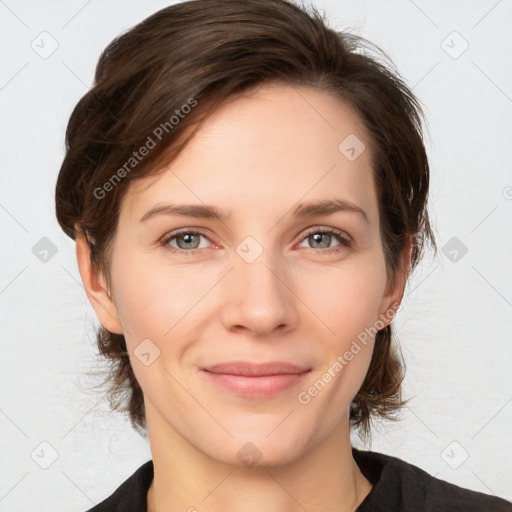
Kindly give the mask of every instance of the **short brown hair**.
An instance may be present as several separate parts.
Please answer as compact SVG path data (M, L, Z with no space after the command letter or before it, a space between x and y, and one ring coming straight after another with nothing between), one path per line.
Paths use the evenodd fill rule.
M116 38L105 48L97 64L94 84L73 109L66 132L66 153L56 185L56 214L60 226L73 240L82 232L90 246L92 263L105 277L109 286L110 249L116 230L121 202L131 181L155 173L177 156L203 120L212 114L220 104L253 87L273 83L310 87L332 94L354 109L367 130L372 143L373 169L378 195L381 235L389 283L397 276L407 242L412 241L411 271L417 266L427 240L436 248L427 210L429 166L423 141L422 126L424 116L419 103L382 50L359 35L333 29L313 6L300 7L286 0L191 0L164 8ZM351 405L350 422L367 436L372 415L393 419L393 413L405 403L400 393L405 367L392 342L391 325L378 331L368 374ZM128 412L133 426L143 432L146 426L143 395L130 364L124 336L109 332L100 326L96 335L100 353L110 360L109 395L111 406ZM143 158L126 167L134 152L156 137L156 127L160 127L158 144Z

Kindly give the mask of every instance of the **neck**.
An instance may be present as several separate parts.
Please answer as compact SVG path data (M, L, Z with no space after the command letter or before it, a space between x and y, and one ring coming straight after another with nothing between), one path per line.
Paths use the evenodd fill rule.
M259 511L278 512L285 510L292 512L354 512L373 487L362 474L352 456L348 420L342 422L322 442L291 462L281 465L251 467L227 464L209 457L197 449L159 418L147 415L148 429L154 468L154 478L148 493L148 512L167 512L208 510L212 512Z

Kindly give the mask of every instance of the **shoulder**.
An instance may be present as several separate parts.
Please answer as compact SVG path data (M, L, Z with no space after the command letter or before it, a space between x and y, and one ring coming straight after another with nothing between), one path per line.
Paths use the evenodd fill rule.
M461 487L443 480L436 478L417 466L395 457L376 452L364 451L353 449L353 456L364 475L374 486L358 508L358 512L375 512L397 510L405 512L411 511L418 512L512 512L512 504L504 499Z
M147 508L146 499L148 490L153 479L153 462L150 460L139 468L126 480L107 498L103 501L86 512L146 512Z

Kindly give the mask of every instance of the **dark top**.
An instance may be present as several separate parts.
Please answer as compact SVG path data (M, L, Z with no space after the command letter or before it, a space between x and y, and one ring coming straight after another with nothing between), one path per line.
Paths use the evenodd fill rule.
M372 483L373 487L355 512L512 512L512 503L500 498L460 487L434 477L418 467L395 457L371 451L362 451L352 447L353 457L365 477ZM147 493L153 479L153 462L150 460L144 464L131 476L109 497L87 512L147 512L146 501Z

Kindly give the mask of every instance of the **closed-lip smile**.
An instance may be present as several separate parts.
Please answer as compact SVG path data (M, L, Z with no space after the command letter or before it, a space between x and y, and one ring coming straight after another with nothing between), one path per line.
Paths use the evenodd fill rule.
M256 363L244 361L234 361L211 365L201 368L201 373L205 374L210 380L234 394L247 397L260 398L273 396L298 384L311 370L310 368L285 362L274 362Z

